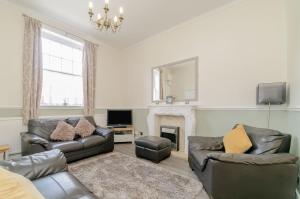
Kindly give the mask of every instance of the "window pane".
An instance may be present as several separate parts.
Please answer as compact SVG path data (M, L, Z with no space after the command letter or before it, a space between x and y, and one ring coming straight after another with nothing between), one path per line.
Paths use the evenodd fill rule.
M47 35L42 36L43 64L43 83L41 105L52 106L59 106L63 105L76 106L82 106L83 104L82 60L82 50L79 46L70 45L70 41L72 41L69 37L67 42L64 37L59 37L56 33L52 35L51 31L47 31Z
M72 61L66 59L62 59L62 72L67 73L74 74L73 71Z
M43 75L44 75L43 82L42 98L41 103L43 105L82 105L83 99L82 77L70 75L54 72L44 70Z

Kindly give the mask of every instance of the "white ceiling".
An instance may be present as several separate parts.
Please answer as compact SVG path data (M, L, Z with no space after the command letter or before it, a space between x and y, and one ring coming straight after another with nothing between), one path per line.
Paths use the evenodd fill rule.
M12 2L41 13L50 18L60 19L60 21L69 25L102 41L115 47L126 47L142 40L150 36L170 28L178 24L193 18L211 10L215 9L226 4L233 2L235 0L110 0L110 14L114 16L118 13L119 6L124 7L124 15L125 19L120 32L113 34L109 32L102 32L98 30L91 23L90 25L87 12L88 10L88 0L9 0ZM102 8L105 0L93 0L95 12L99 12Z

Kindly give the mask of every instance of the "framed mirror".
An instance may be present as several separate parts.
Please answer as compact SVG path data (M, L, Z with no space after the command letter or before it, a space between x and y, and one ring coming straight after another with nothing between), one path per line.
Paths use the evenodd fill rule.
M152 102L159 102L166 101L166 99L172 97L174 102L182 102L197 101L198 95L198 57L194 57L189 59L167 64L162 66L152 68Z

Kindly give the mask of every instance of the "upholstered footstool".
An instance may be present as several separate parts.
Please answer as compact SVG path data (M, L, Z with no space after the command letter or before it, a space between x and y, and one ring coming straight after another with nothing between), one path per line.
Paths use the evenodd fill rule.
M139 138L135 140L135 146L136 144L135 152L137 157L144 158L152 161L156 163L158 163L162 160L170 156L171 154L171 142L169 139L156 136L145 136Z

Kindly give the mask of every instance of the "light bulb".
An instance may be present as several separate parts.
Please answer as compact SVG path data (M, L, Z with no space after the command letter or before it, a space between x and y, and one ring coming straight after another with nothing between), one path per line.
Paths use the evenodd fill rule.
M122 15L123 15L124 12L123 7L120 7L119 11L121 16Z
M105 3L106 5L109 4L109 0L105 0Z
M93 9L93 2L90 1L88 7L90 8L88 9Z
M99 14L101 13L97 14L97 19L100 20L101 18L101 14Z
M117 23L118 19L116 15L114 18L114 23Z

